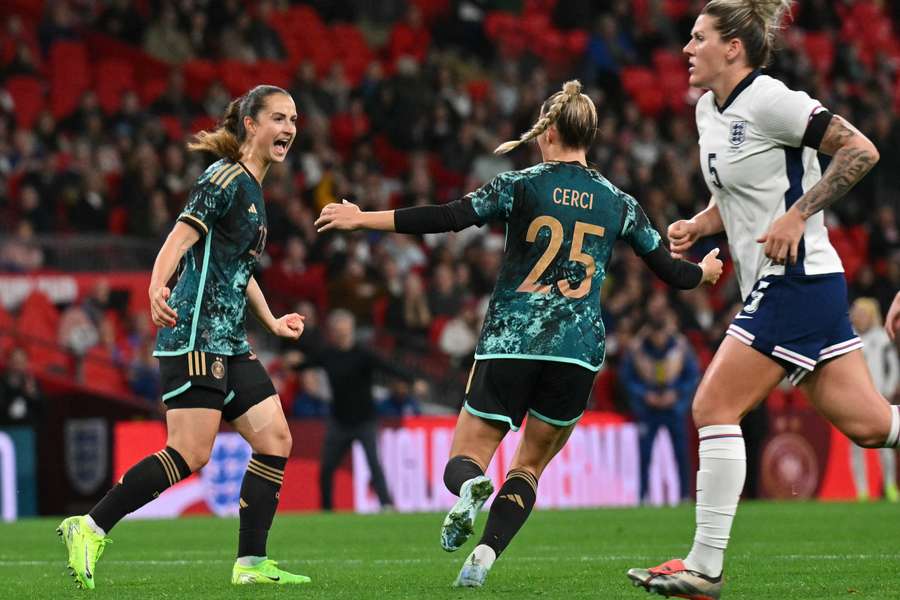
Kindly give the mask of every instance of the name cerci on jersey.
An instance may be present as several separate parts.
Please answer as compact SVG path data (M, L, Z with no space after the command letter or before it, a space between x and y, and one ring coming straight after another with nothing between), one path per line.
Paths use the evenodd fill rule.
M592 207L594 198L593 193L583 192L576 189L565 189L557 187L553 191L553 202L560 205L569 206L590 210Z

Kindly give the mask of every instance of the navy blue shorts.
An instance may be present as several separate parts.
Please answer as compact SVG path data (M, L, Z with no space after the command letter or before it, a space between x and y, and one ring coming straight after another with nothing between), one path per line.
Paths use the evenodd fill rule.
M758 281L745 301L744 307L735 317L728 329L727 334L769 356L784 366L792 384L796 385L820 363L862 347L862 342L850 324L845 277L841 272L823 275L801 276L767 276Z

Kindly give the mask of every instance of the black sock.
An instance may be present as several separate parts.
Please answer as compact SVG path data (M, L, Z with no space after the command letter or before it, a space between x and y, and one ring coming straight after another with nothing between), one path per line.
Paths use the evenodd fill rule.
M444 481L448 490L455 495L459 497L462 484L466 481L475 477L484 475L484 472L480 465L473 459L466 456L458 455L451 458L446 465L444 473Z
M170 446L165 449L148 456L128 470L119 481L89 513L96 524L108 533L123 517L155 499L162 492L184 478L190 475L191 471L183 457Z
M271 455L253 454L243 480L240 495L238 557L249 556L266 557L266 544L268 533L273 521L279 499L287 458Z
M507 479L498 492L491 506L487 522L479 544L485 544L492 548L498 558L527 519L536 501L537 480L530 472L520 469L514 469L507 474Z

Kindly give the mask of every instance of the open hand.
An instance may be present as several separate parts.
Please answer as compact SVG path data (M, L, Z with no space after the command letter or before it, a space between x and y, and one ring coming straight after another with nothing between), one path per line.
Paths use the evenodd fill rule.
M319 217L314 224L318 232L326 231L331 229L346 230L353 230L359 228L359 216L361 211L357 205L346 200L342 200L341 204L335 203L331 203L325 206L322 210Z

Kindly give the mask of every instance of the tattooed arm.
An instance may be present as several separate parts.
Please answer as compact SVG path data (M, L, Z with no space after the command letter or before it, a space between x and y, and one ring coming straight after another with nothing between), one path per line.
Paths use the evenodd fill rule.
M819 152L832 156L832 160L819 182L800 198L795 207L805 219L827 207L846 194L879 160L879 153L872 142L851 124L836 114L831 120L819 148Z
M795 263L798 255L799 242L805 230L805 223L808 218L832 204L847 193L879 160L879 154L873 143L851 124L839 116L833 115L817 150L832 157L831 162L819 181L798 200L785 214L774 221L767 232L756 241L765 244L765 255L777 264Z

